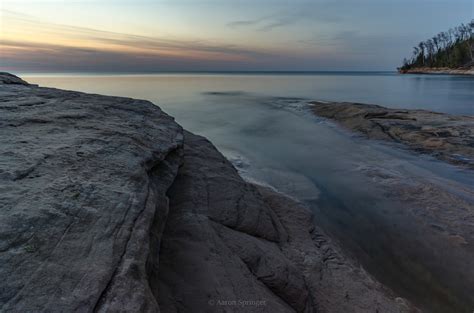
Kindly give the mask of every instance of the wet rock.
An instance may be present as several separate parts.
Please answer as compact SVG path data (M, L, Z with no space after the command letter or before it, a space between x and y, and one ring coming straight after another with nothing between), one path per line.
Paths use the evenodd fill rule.
M416 151L430 154L444 161L474 169L474 116L458 116L422 110L408 110L390 109L375 105L352 103L331 103L311 102L314 114L335 120L350 129L362 133L370 138L391 141L401 143Z

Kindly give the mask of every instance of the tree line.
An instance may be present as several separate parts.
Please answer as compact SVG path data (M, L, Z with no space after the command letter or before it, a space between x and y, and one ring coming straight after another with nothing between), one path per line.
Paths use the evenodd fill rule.
M418 43L413 49L413 53L410 59L405 58L403 62L403 66L398 69L403 70L408 70L413 68L426 67L434 68L435 67L441 67L456 68L474 66L474 61L473 57L474 51L474 19L470 23L461 25L450 29L445 32L441 32L435 36L425 41Z

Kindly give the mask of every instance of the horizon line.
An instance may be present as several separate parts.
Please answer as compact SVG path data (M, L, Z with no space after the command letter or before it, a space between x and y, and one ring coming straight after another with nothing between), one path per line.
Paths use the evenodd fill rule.
M179 70L168 70L164 71L136 71L138 72L131 71L121 72L110 71L96 71L98 72L90 71L13 71L4 71L7 72L12 72L18 75L32 76L33 75L98 75L96 76L103 75L148 75L171 74L312 74L357 73L397 73L397 70L191 70L187 71Z

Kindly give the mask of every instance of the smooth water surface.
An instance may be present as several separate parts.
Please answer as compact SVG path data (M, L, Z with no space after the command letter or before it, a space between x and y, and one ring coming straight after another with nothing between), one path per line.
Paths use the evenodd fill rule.
M177 74L118 76L95 75L91 76L24 76L29 82L58 88L146 99L155 103L187 129L210 139L235 165L246 178L272 186L307 203L314 211L317 223L335 238L373 274L400 294L409 298L419 305L440 312L470 312L473 301L470 292L471 280L462 278L474 267L474 254L471 246L451 247L444 233L433 230L430 224L421 223L412 216L409 207L415 208L417 203L402 202L390 190L406 184L429 186L454 193L469 203L474 203L474 175L469 172L393 145L367 140L341 129L337 125L312 115L307 100L367 102L392 107L426 109L457 114L474 114L474 78L446 76L406 76L389 73L332 73L310 75Z
M164 105L173 100L181 100L185 97L194 97L197 92L212 91L242 91L271 96L308 98L314 100L372 103L396 108L423 109L455 114L474 114L474 77L441 75L402 75L392 72L324 72L301 74L296 73L226 74L221 73L197 74L118 75L112 76L99 74L91 76L75 75L66 76L58 74L26 74L21 76L42 85L112 94L119 94L155 100ZM149 93L152 85L154 93Z

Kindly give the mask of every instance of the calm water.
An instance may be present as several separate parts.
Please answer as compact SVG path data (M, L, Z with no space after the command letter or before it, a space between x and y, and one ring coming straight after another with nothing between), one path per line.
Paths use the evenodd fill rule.
M179 101L186 97L193 97L197 93L207 91L243 91L267 96L294 97L306 98L318 100L372 103L392 107L425 109L456 114L473 114L474 106L474 77L431 75L400 75L392 72L360 73L330 73L298 74L258 74L252 75L232 74L175 74L120 76L83 77L79 75L71 76L66 79L53 74L47 75L22 75L31 81L45 85L114 94L119 94L141 98L153 99L164 106L174 100ZM153 94L149 92L153 85ZM94 82L101 82L97 86Z
M474 310L473 290L474 278L468 274L474 269L474 255L471 242L461 247L450 245L445 235L414 218L409 211L410 204L400 202L389 190L398 184L428 184L456 194L473 206L474 175L426 156L420 156L393 145L367 140L348 133L330 122L313 116L308 109L307 100L352 101L380 104L391 107L426 109L457 114L474 114L474 78L442 76L402 76L391 73L322 73L313 75L171 74L139 76L53 76L24 76L29 82L47 86L104 94L117 95L152 100L189 130L207 137L234 163L246 178L270 185L305 202L313 209L318 224L334 237L374 275L402 295L409 298L421 306L437 312L470 312Z

